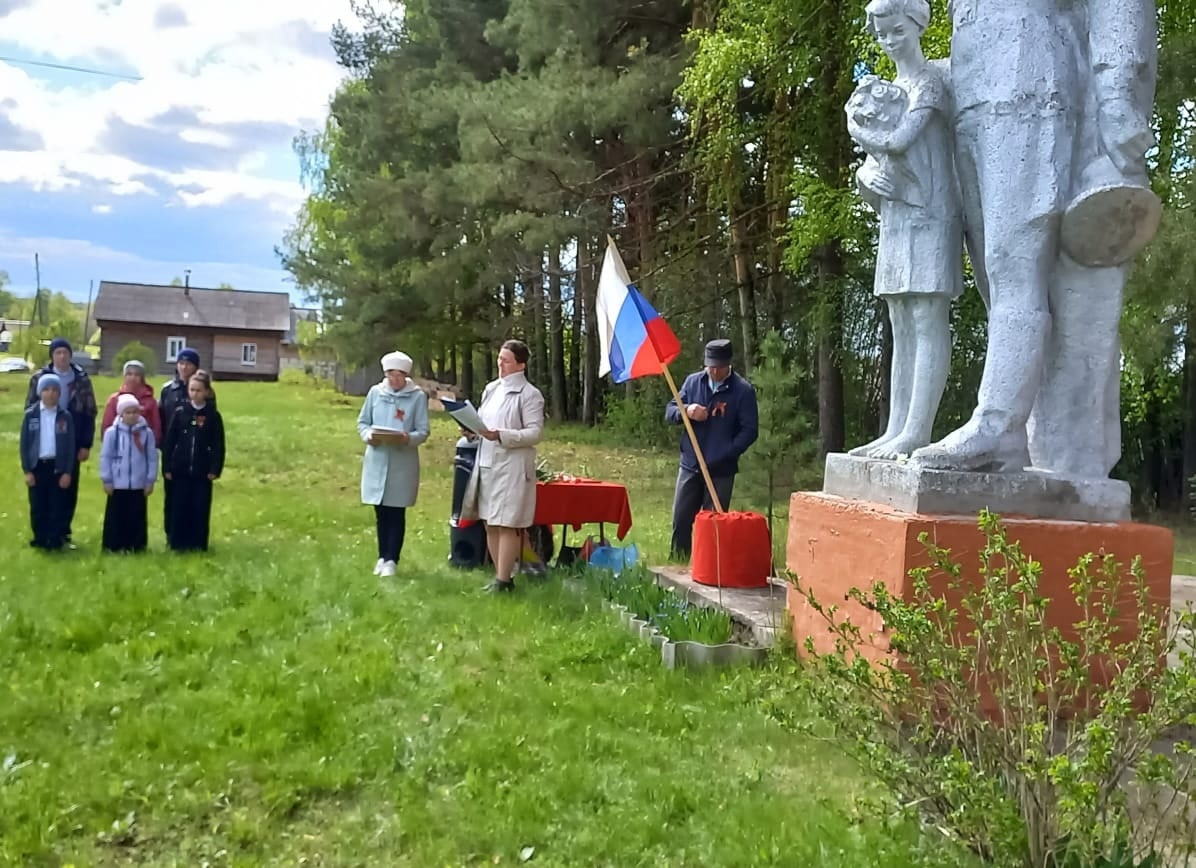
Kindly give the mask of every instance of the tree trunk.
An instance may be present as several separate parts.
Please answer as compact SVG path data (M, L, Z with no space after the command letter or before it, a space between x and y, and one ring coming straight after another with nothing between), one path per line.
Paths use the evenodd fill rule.
M460 357L461 361L458 383L465 397L473 400L477 397L474 380L474 347L473 343L467 343L461 349Z
M1192 517L1192 510L1196 505L1193 500L1193 478L1196 474L1196 304L1188 301L1184 344L1183 405L1185 409L1183 426L1181 507L1186 517Z
M818 407L821 456L843 451L845 443L845 418L844 385L841 364L842 338L843 331L841 286L843 271L842 253L837 242L831 242L817 256L817 265L819 288L818 293L823 305L823 314L820 318L818 349Z
M543 266L543 253L541 252L539 261L541 265L534 279L532 295L534 331L534 341L532 353L534 359L535 383L551 397L552 390L549 375L549 358L548 347L549 333L545 313L545 296Z
M744 219L736 206L732 205L731 214L731 240L742 330L743 345L741 351L735 354L745 376L750 376L751 367L754 361L757 344L757 329L754 280L753 270L748 259L748 252L742 224Z
M597 330L593 321L595 316L593 307L590 238L579 239L578 300L582 313L582 324L584 344L584 357L582 363L581 422L587 425L593 425L597 417L597 370L599 354Z
M550 379L550 396L552 417L559 421L567 419L568 405L566 395L566 373L562 313L561 268L560 249L554 245L549 252L548 309L548 325L550 345L549 359Z
M885 303L881 323L881 347L878 376L879 385L878 396L878 425L877 432L878 436L886 430L891 412L891 374L893 351L893 338L892 325L888 311L888 305Z
M582 270L581 265L584 258L582 252L585 241L584 237L579 236L576 241L577 249L576 271L572 282L571 339L569 349L569 397L568 404L572 411L571 420L577 422L580 418L580 410L582 402L582 353L581 349L584 338L582 328L582 308L580 290L582 279Z

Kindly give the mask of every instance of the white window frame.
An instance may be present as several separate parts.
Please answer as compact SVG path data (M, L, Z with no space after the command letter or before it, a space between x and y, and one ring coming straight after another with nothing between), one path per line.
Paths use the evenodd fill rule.
M166 351L167 361L173 363L177 362L178 357L178 353L185 349L187 345L185 337L181 336L168 336L166 344Z
M241 366L256 366L256 361L257 343L242 343L241 348Z

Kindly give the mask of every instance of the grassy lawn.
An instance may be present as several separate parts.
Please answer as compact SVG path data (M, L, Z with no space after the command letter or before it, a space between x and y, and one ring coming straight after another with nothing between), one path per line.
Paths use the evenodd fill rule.
M28 550L26 494L14 457L25 377L0 381L0 432L11 458L0 489L8 532L0 546L0 863L18 865L511 865L799 865L857 868L968 864L907 826L852 821L851 802L869 787L831 746L780 726L777 718L804 713L789 696L793 665L701 677L665 671L652 651L616 628L592 599L564 592L556 582L496 599L479 592L486 575L456 573L445 566L454 427L438 418L424 456L421 502L410 514L407 549L396 580L373 578L372 515L358 501L357 400L294 385L218 384L229 441L229 466L215 493L213 551L204 557L163 553L160 492L151 500L151 553L141 557L101 556L102 495L94 461L84 471L74 553L48 557ZM675 455L615 450L558 428L542 450L553 468L623 480L631 488L636 541L651 554L664 554Z

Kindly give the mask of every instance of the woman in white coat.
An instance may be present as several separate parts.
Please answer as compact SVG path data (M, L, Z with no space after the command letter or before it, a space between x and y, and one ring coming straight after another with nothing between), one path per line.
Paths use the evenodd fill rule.
M482 431L475 467L465 494L465 513L473 513L486 523L488 548L497 576L488 589L496 593L514 589L513 572L522 548L523 531L533 524L536 499L536 445L541 439L544 421L544 400L540 391L528 382L525 371L530 352L526 344L514 339L503 344L498 357L500 378L486 385L478 412L486 428Z
M378 544L378 559L373 574L385 577L394 576L404 542L406 508L415 504L418 491L420 470L418 448L429 436L428 399L422 389L409 379L413 361L408 355L396 351L381 357L384 380L370 388L358 418L358 433L367 445L362 468L361 489L362 502L374 506ZM376 429L389 429L380 435Z

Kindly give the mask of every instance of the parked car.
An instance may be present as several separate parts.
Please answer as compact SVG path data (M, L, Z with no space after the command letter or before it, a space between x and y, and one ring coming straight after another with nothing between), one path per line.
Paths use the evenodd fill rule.
M30 366L24 359L16 357L8 357L0 360L0 373L27 373L31 370Z

